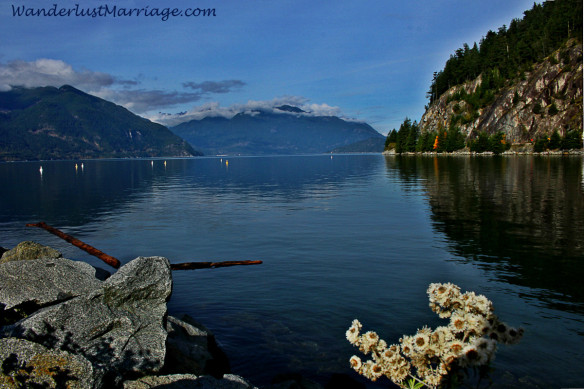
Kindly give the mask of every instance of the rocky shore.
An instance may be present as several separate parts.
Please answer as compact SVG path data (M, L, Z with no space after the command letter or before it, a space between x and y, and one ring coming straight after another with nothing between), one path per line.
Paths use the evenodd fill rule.
M537 156L584 156L584 149L566 150L563 151L559 150L555 150L540 152L534 152L529 148L519 148L513 149L513 148L500 154L502 156L530 155ZM452 152L405 152L400 155L416 155L439 156L492 156L496 153L490 152L483 152L479 153L470 151L467 148ZM384 155L397 155L394 148L390 150L386 150L381 153Z
M161 257L139 257L126 264L113 274L85 263L66 259L57 251L33 242L22 242L12 250L0 250L0 342L0 388L115 388L132 389L155 388L243 389L256 388L244 378L231 374L228 359L209 330L189 316L178 318L168 315L166 304L172 294L172 274L168 259ZM274 383L270 389L309 388L322 388L317 384L300 385L297 378Z

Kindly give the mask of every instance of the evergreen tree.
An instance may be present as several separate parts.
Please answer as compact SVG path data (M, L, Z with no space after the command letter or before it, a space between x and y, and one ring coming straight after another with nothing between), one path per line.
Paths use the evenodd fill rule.
M400 153L407 152L407 141L410 133L411 127L411 120L406 117L400 127L397 133L396 146L396 153Z
M394 145L397 141L397 132L394 128L393 130L389 132L385 142L385 149L389 149L387 148L393 143Z
M577 130L571 130L573 131L568 131L562 139L561 144L561 148L565 150L575 149L579 149L583 147L582 138L582 133Z
M552 134L549 139L549 146L548 144L549 149L554 150L559 149L561 145L561 138L557 130L555 130Z
M452 55L446 63L443 70L434 73L430 89L427 94L431 104L437 100L445 91L454 86L476 78L480 74L485 75L487 71L496 69L499 78L491 79L487 85L493 88L500 87L498 79L503 80L512 78L524 71L532 64L543 59L557 49L567 40L571 38L582 39L582 22L583 6L581 0L555 0L533 5L532 9L524 12L524 19L513 19L508 28L504 25L496 32L490 31L481 40L478 46L474 44L471 49L466 43Z

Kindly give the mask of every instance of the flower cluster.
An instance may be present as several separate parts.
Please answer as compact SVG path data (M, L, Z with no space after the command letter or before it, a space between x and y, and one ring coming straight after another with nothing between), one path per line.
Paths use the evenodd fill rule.
M346 333L346 338L364 354L371 354L372 358L364 362L357 356L352 356L350 360L351 367L359 373L374 381L381 377L385 376L400 386L405 387L404 381L409 377L431 388L437 388L450 373L461 368L486 365L493 359L498 342L510 344L519 342L524 330L509 327L494 315L492 303L484 295L477 295L473 292L461 293L459 287L450 283L434 283L429 286L428 291L431 309L442 318L450 318L448 326L441 326L433 330L427 327L418 330L415 335L401 337L399 344L389 345L371 330L361 335L362 324L356 319Z

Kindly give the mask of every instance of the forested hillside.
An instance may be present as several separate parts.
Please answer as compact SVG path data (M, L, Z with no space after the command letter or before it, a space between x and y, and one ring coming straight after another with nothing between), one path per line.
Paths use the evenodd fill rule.
M0 92L0 161L51 159L152 157L171 156L191 156L200 154L183 140L175 135L165 127L133 114L125 108L83 92L68 85L59 88L51 87L27 88L15 87L8 91Z
M497 32L489 31L479 44L474 43L472 49L467 43L457 50L446 63L444 69L435 73L428 95L431 104L452 87L475 79L482 74L484 86L490 86L480 102L483 106L493 101L496 91L511 79L519 77L530 69L533 64L541 61L551 54L570 38L582 39L583 31L582 23L583 5L582 0L556 0L534 5L532 9L524 12L524 19L513 19L507 28L504 24Z
M442 71L435 73L428 96L431 102L419 122L406 118L398 130L391 131L386 140L386 149L398 152L451 152L465 148L475 152L492 151L499 154L514 145L517 151L569 150L582 148L583 81L582 72L582 2L573 0L557 0L535 5L524 13L524 18L511 21L510 26L502 26L497 32L489 31L479 44L471 48L466 44L450 57Z

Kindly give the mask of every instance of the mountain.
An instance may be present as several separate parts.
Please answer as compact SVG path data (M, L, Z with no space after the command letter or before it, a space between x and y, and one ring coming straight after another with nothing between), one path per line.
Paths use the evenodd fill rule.
M583 23L582 0L557 0L534 4L533 8L524 12L524 18L512 20L508 28L504 25L495 32L491 31L471 48L467 43L454 52L446 63L444 69L435 73L427 95L431 101L419 123L406 118L398 131L391 131L386 140L387 152L450 152L463 149L473 152L489 151L498 154L510 149L514 152L545 152L549 150L564 150L582 149L583 125L583 52L582 45Z
M354 153L377 152L379 153L383 152L384 148L385 141L383 137L374 137L345 146L338 147L330 151L336 153Z
M519 77L507 80L490 98L488 104L476 104L485 94L483 85L488 82L488 75L483 74L475 79L449 89L445 92L427 109L419 123L421 132L438 133L447 129L458 128L467 140L476 139L482 132L490 135L500 132L504 132L507 142L518 144L532 143L538 139L549 138L556 130L563 138L570 132L582 133L583 99L582 95L583 85L583 52L582 43L575 40L570 40L542 61L533 65Z
M10 91L0 92L0 160L28 160L51 159L151 157L174 156L192 156L201 154L165 127L138 116L118 105L85 93L70 86L66 85L59 88L51 87L28 88L14 87Z
M194 147L208 154L214 155L233 154L256 155L283 154L322 153L333 151L333 149L369 139L379 139L383 142L384 137L366 123L347 121L334 116L312 116L299 108L283 104L272 111L260 110L238 114L229 119L222 117L208 117L183 123L171 128L174 133L186 140Z

